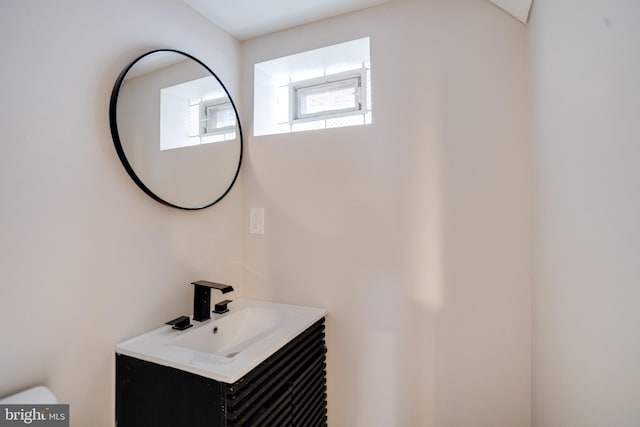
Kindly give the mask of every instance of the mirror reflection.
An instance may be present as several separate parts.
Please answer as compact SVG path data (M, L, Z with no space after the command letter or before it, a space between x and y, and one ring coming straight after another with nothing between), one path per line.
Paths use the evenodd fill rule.
M201 209L212 205L225 196L237 178L242 155L242 137L238 114L226 88L213 72L197 59L182 52L171 50L160 50L147 53L134 61L123 71L114 88L110 113L112 130L117 151L127 171L144 192L163 204L183 209Z

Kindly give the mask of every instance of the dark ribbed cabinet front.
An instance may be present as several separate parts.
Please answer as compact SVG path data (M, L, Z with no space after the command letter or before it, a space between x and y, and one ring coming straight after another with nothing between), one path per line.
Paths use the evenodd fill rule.
M231 385L176 369L122 355L116 353L116 427L188 427L289 426L311 427L327 425L326 392L326 350L323 318L299 335L239 380Z

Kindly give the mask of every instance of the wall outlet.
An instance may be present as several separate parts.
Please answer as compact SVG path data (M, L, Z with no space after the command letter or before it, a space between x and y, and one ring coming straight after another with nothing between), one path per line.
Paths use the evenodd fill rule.
M264 234L264 208L250 208L250 234Z

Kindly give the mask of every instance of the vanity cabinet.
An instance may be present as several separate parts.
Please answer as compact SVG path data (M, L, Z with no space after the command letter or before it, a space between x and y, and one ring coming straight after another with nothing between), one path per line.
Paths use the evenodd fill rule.
M116 353L116 427L182 427L291 426L310 427L327 425L326 392L326 350L323 318L300 334L233 384L224 383L188 372Z

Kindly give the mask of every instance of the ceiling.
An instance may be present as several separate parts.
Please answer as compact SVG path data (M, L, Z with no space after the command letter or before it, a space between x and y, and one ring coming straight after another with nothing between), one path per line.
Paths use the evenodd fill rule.
M293 27L388 2L393 0L235 0L231 2L227 0L184 0L184 2L225 31L241 40L245 40ZM527 22L532 0L489 0L523 23Z
M212 22L240 40L244 40L289 28L388 2L393 0L235 0L231 2L227 0L183 0L190 6Z

